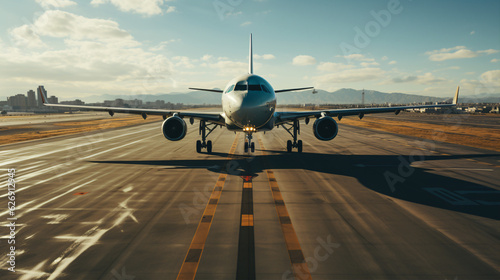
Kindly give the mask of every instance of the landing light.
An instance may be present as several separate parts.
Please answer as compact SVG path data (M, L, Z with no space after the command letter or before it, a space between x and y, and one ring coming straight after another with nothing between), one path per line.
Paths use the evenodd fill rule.
M255 132L256 130L256 128L251 126L245 126L243 129L243 131L248 132Z

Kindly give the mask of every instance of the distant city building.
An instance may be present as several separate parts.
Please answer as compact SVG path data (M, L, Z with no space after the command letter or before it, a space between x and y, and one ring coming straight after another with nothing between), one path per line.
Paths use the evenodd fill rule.
M16 94L18 95L8 97L7 102L7 104L13 108L15 110L25 110L27 107L27 98L25 95L21 94Z
M165 108L166 106L165 101L163 100L157 100L153 102L146 102L146 107L151 108ZM170 102L169 104L171 104Z
M8 105L7 101L0 101L0 110L2 111L11 110L12 108L12 107Z
M48 102L53 104L57 104L58 102L58 98L55 96L52 96L48 97Z
M27 93L27 106L29 109L33 109L37 107L38 104L37 103L35 92L36 91L30 90Z
M106 100L103 102L104 106L109 107L124 107L124 100L122 99L117 99L113 100Z
M125 107L138 108L142 106L143 105L143 101L138 99L133 99L135 100L124 100L124 105Z
M106 107L112 107L114 103L114 101L112 100L104 100L103 105Z

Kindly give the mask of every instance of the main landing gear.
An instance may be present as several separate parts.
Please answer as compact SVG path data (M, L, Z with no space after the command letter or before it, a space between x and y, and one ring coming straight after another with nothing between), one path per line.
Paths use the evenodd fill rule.
M253 137L251 133L247 133L246 135L246 139L249 141L245 141L244 146L244 152L247 153L249 149L250 149L252 153L255 151L255 145L253 141L252 140Z
M217 124L209 124L207 125L205 121L201 119L199 127L199 133L202 137L202 140L197 140L196 145L196 149L197 153L201 153L201 149L205 148L207 149L207 153L212 153L212 141L210 140L206 141L206 139L211 132L217 127ZM208 129L208 133L206 132Z
M298 120L294 120L293 123L281 124L281 125L293 138L293 142L290 140L287 141L287 152L292 152L292 149L295 148L297 149L297 152L301 153L303 148L303 144L301 139L297 141L298 134L300 134L300 125ZM285 127L285 125L289 125L289 127Z

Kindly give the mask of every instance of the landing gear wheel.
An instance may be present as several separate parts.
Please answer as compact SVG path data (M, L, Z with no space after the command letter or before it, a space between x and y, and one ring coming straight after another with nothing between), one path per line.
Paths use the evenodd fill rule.
M287 142L287 152L290 152L288 153L292 152L292 142L293 141L289 140Z
M255 146L253 141L250 146L250 147L252 154L255 150Z
M201 153L202 145L200 140L197 140L196 145L196 149L197 153Z
M208 153L212 153L212 142L213 141L209 140L207 142L207 151Z
M248 142L245 142L244 147L244 152L247 153L248 152L248 148L249 148Z
M302 140L298 140L297 145L297 149L298 153L301 153L302 151L303 145Z

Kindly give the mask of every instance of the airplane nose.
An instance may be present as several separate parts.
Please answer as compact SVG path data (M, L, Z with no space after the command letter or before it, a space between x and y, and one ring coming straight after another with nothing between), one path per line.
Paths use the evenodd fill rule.
M240 100L237 100L237 106L233 106L233 119L242 126L249 125L253 125L258 127L264 125L269 118L270 111L265 98L257 93L253 93L249 92L251 93L246 93L239 96Z

